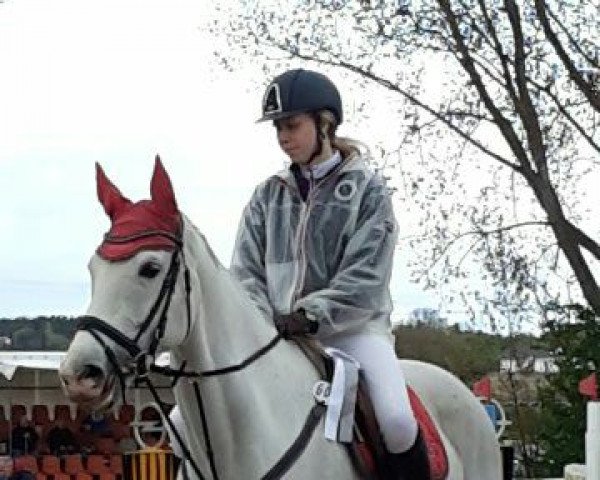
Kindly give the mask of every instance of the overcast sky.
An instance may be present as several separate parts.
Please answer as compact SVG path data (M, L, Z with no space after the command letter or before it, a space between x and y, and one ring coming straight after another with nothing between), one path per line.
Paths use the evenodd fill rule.
M96 199L94 165L97 160L125 195L134 200L147 198L154 155L159 152L171 176L180 207L204 233L222 262L228 266L238 221L255 185L283 166L284 158L277 147L271 126L253 123L259 113L264 78L257 78L256 70L225 72L215 63L213 51L225 42L206 29L213 16L209 2L174 0L130 2L107 0L102 2L7 0L0 5L0 239L0 317L51 314L82 315L89 300L88 260L109 223ZM419 306L435 306L437 300L408 283L404 260L399 253L394 269L393 292L397 316Z

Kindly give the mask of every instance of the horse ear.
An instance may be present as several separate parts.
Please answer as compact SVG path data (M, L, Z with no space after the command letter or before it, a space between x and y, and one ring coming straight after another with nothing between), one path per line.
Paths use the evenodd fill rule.
M96 170L97 192L98 198L108 216L113 220L123 209L131 204L130 200L123 196L107 177L99 163L96 163Z
M162 209L169 213L177 213L178 210L172 185L169 177L158 155L155 157L155 165L151 183L151 198Z

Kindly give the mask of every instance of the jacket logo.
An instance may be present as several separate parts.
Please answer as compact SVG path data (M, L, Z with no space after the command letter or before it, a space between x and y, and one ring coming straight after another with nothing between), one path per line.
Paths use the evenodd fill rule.
M342 180L336 187L334 194L337 199L341 201L347 201L351 199L355 195L357 188L357 186L355 182L351 180Z

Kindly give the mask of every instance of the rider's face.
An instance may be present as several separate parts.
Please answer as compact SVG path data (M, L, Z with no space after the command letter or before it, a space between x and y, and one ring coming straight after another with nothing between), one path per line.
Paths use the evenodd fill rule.
M317 138L317 133L315 123L312 117L307 114L299 114L283 119L274 121L277 132L277 136L279 144L282 149L290 158L292 162L302 165L308 164L316 148Z

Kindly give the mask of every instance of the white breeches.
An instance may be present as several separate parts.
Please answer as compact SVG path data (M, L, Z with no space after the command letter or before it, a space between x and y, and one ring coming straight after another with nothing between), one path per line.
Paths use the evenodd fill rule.
M380 427L386 447L390 453L399 453L408 450L414 443L417 435L418 427L410 405L404 375L400 368L391 340L381 335L369 333L360 333L326 338L321 340L322 344L328 347L336 348L352 356L359 362L370 398L372 402L376 418Z

